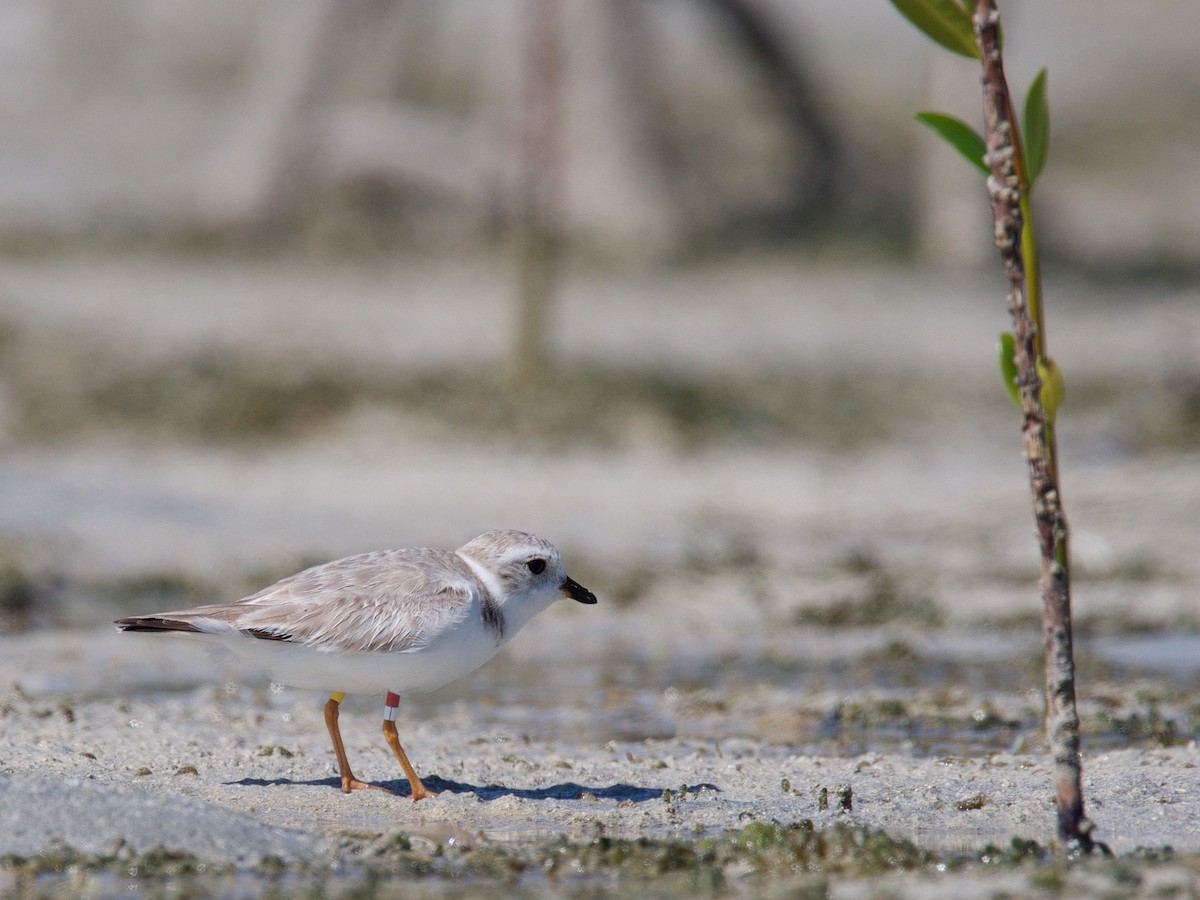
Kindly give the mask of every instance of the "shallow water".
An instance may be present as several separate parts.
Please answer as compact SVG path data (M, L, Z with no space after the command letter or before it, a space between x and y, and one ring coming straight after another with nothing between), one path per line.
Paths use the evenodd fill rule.
M1101 657L1115 664L1135 670L1139 669L1151 672L1159 672L1181 679L1195 679L1200 676L1200 633L1193 631L1166 631L1099 638L1090 642L1091 650Z

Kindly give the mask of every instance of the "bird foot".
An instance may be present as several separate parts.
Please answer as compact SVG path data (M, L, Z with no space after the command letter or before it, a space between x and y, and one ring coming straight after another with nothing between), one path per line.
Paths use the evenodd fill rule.
M396 792L386 787L361 781L352 776L350 777L342 777L341 791L348 794L357 790L375 790L384 792L390 794L395 794Z
M381 785L364 782L354 777L342 778L341 791L347 794L360 790L374 790L393 795L398 795L397 791ZM415 801L436 797L439 792L427 789L422 783L411 785L411 799Z
M426 789L422 784L412 785L411 795L414 802L424 799L436 797L439 792Z

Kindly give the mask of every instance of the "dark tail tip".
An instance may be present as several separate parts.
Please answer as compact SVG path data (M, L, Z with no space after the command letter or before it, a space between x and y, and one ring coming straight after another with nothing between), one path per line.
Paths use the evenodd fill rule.
M166 619L159 617L150 616L148 617L134 617L118 619L114 622L122 632L199 632L200 629L189 623L177 620Z

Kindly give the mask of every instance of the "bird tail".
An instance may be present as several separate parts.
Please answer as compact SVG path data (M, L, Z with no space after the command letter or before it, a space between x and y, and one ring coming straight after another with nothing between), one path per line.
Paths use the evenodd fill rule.
M118 631L127 632L188 632L197 633L203 630L191 623L183 620L166 618L159 616L143 616L118 619L114 622L118 627Z

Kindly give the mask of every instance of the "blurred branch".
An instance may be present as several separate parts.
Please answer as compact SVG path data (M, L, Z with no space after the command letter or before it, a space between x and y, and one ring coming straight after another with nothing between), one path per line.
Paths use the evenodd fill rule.
M306 149L296 137L310 107L322 59L321 48L328 42L336 7L330 0L269 0L261 14L250 59L246 90L241 96L228 131L216 149L198 195L198 215L203 227L214 230L259 227L278 214L286 201L289 181Z
M835 131L811 86L812 82L801 62L796 41L788 39L759 3L749 0L708 0L733 26L735 35L759 64L778 103L785 123L792 132L798 145L810 147L813 155L812 163L804 173L797 169L793 184L793 207L798 217L811 219L827 212L836 201L841 174L840 149Z
M518 305L511 374L519 385L543 378L549 367L548 331L551 309L558 286L559 261L562 239L562 41L559 0L525 0L523 10L524 46L519 151L520 169L516 229L517 301Z

